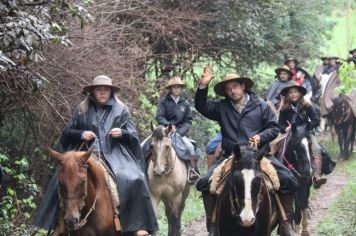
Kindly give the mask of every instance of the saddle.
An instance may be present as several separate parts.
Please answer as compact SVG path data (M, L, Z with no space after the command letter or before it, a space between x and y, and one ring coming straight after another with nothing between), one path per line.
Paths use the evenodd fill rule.
M215 168L211 177L209 181L211 182L210 187L210 193L213 194L220 195L225 185L227 177L230 175L233 162L233 156L230 157L224 160L220 165ZM276 169L272 165L270 160L265 157L264 156L260 162L261 169L263 173L263 177L269 192L274 192L279 190L280 184Z

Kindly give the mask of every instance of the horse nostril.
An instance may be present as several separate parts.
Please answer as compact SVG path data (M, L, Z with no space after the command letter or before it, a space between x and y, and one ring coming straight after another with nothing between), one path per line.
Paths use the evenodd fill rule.
M75 229L79 221L79 219L77 218L71 217L73 218L69 218L64 220L66 225L69 229Z

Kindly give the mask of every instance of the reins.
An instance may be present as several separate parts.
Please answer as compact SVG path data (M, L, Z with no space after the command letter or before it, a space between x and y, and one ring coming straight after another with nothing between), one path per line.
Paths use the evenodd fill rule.
M287 121L289 129L288 130L286 133L286 137L283 144L282 155L283 160L287 165L288 169L289 169L299 176L300 177L301 176L299 172L295 169L293 165L286 159L285 155L286 145L288 141L289 136L292 124L291 126L291 123L288 121Z

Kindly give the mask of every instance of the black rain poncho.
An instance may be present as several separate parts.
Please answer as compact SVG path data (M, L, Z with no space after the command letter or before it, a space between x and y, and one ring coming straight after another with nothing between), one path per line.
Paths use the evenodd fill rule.
M103 158L114 174L116 178L120 200L120 218L123 232L132 232L143 229L151 233L158 230L158 224L156 218L150 199L144 160L142 154L138 137L137 131L134 125L130 114L126 106L116 98L112 97L105 106L97 106L92 97L81 103L69 123L64 130L60 142L60 151L78 150L82 142L81 137L83 131L89 130L95 133L99 141L99 148ZM58 189L57 171L51 180L42 201L34 221L34 225L42 228L53 229L56 223L58 212ZM122 137L118 138L112 138L109 132L113 128L120 128L122 131ZM91 147L90 143L84 147ZM83 109L88 111L82 113Z

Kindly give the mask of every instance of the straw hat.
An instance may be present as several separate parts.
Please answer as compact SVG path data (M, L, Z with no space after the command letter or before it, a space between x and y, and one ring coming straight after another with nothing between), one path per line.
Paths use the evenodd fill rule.
M175 85L179 85L183 87L186 87L186 84L184 84L179 76L174 76L170 78L168 84L165 88L168 89L172 86Z
M103 75L102 75L95 77L92 82L92 84L87 86L83 87L83 93L88 93L92 92L93 88L97 86L106 86L111 87L112 91L112 92L116 92L120 90L120 88L112 84L112 79L107 76Z
M282 66L275 69L275 72L278 76L280 72L283 71L287 72L289 74L290 78L290 80L293 74L289 67L286 65L282 65Z
M280 94L284 96L287 96L289 91L291 88L295 88L299 90L303 95L306 95L307 91L304 87L299 85L298 83L294 81L290 81L286 87L281 90Z
M245 90L248 90L252 88L254 84L254 83L250 78L246 77L241 77L238 75L234 73L230 73L225 76L222 81L218 82L214 87L214 89L215 93L221 96L225 96L226 98L227 94L225 92L225 85L229 82L234 82L232 81L243 83L245 84Z

